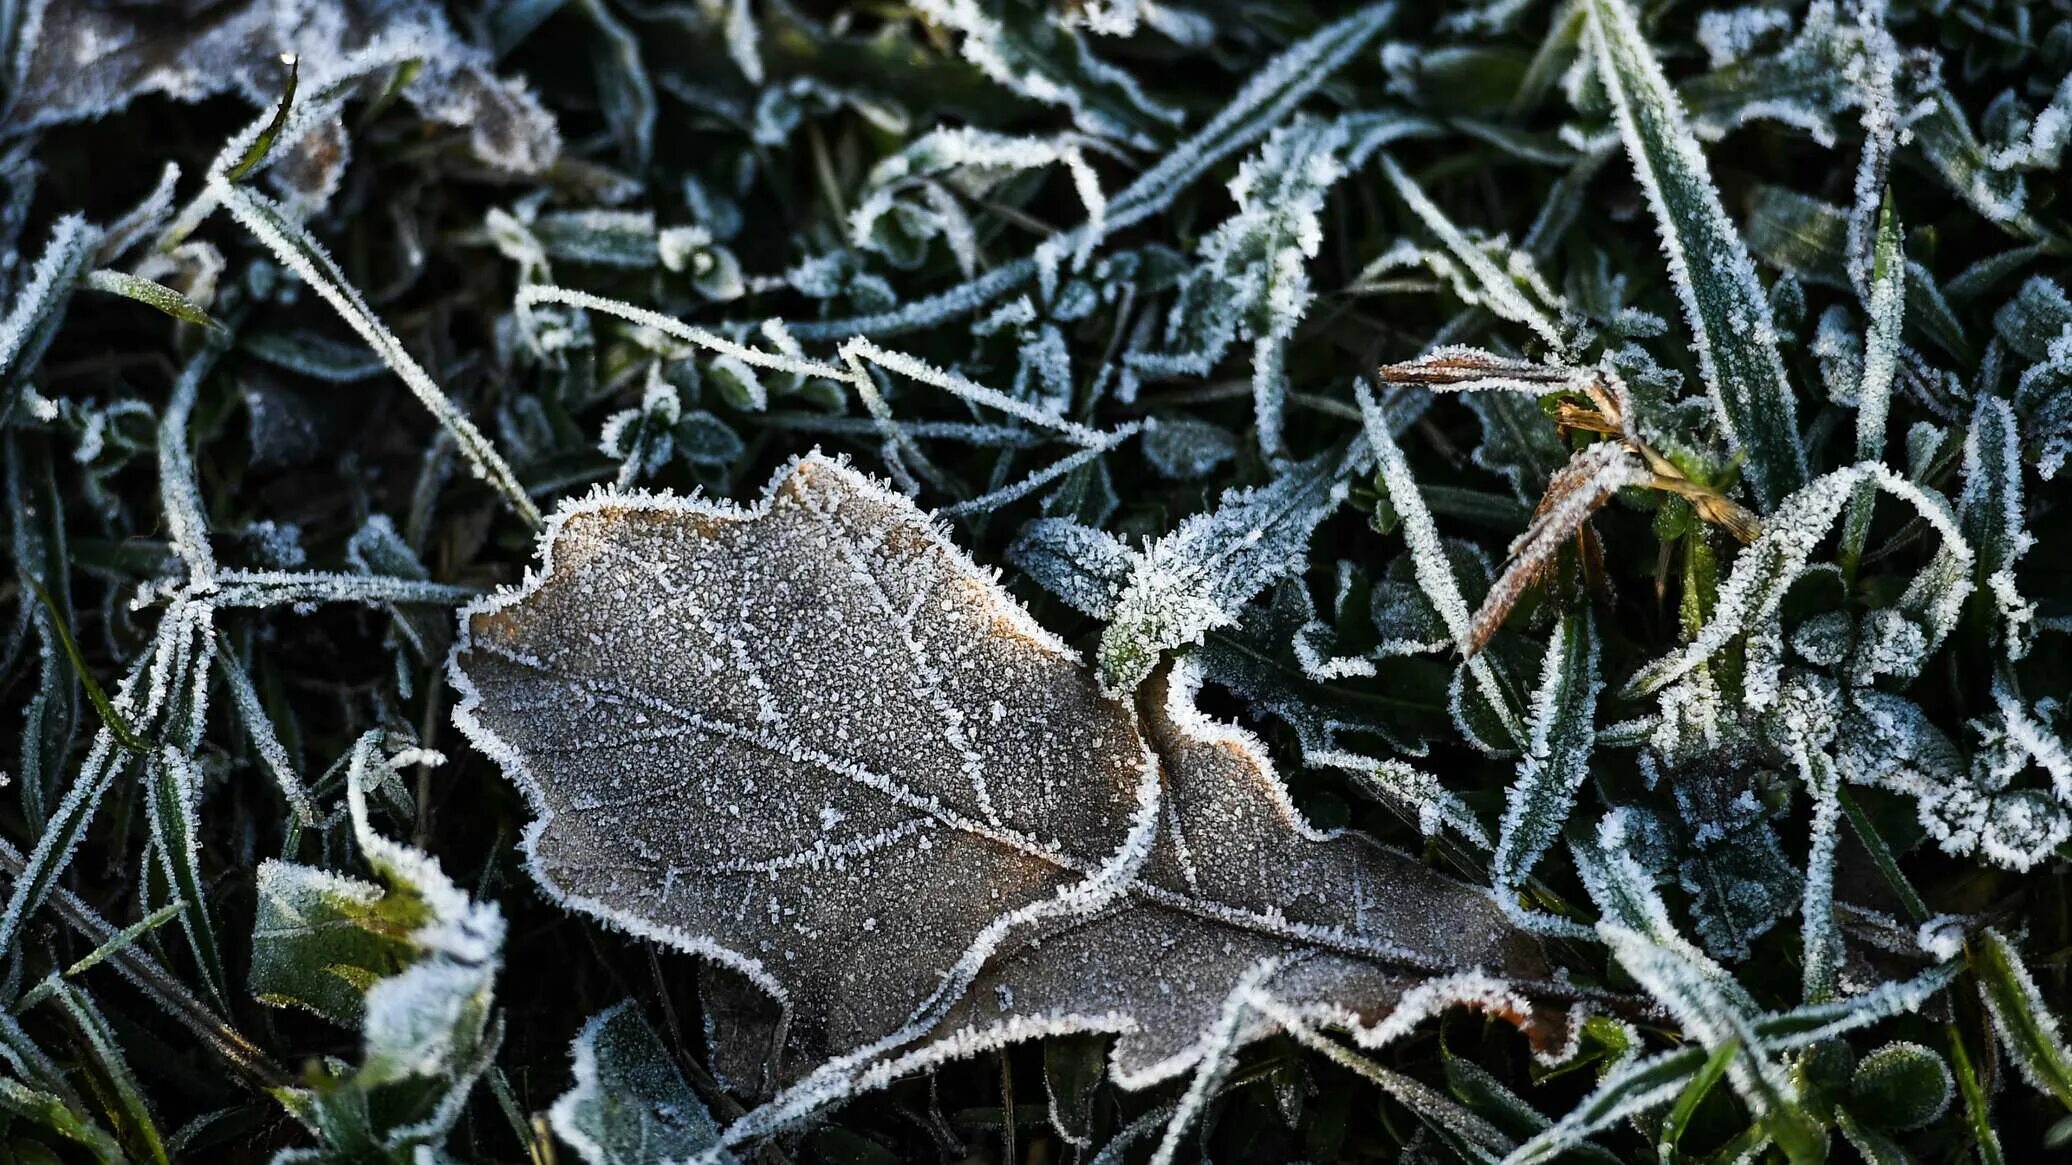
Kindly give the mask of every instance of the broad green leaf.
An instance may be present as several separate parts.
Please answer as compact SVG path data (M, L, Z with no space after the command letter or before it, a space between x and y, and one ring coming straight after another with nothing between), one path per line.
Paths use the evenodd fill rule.
M1872 1127L1901 1133L1926 1127L1943 1117L1956 1093L1950 1066L1933 1049L1911 1042L1889 1042L1870 1052L1855 1067L1849 1085L1848 1107Z
M349 817L361 855L388 889L284 863L270 863L255 939L255 988L274 1002L302 1006L337 1020L356 1015L362 1039L357 1065L331 1060L299 1086L274 1089L275 1097L320 1143L302 1159L324 1162L417 1162L443 1143L501 1042L501 1022L493 1017L494 984L500 970L505 927L497 907L471 901L427 854L383 836L372 827L366 803L370 785L396 776L376 730L354 744L346 775ZM344 998L354 984L365 984L357 1007Z
M379 980L396 975L416 960L419 950L408 936L428 920L424 901L406 887L389 890L326 870L270 859L259 867L248 990L258 999L274 1006L300 1006L344 1027L357 1028L363 1016L365 993Z

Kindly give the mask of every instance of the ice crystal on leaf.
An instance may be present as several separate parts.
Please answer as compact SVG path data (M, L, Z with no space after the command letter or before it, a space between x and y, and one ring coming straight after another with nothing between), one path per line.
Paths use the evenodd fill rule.
M470 610L452 664L461 727L523 787L539 813L525 840L534 874L557 901L726 966L775 1001L781 1020L749 990L713 994L719 1061L726 1075L753 1088L799 1083L726 1134L728 1144L783 1124L890 1073L1042 1032L1120 1031L1114 1074L1137 1087L1193 1067L1226 996L1261 959L1282 963L1262 988L1304 1015L1381 1036L1394 1003L1422 979L1474 966L1532 981L1546 971L1535 944L1505 924L1488 898L1356 836L1315 831L1292 806L1255 738L1195 711L1195 671L1184 664L1152 681L1135 708L1105 695L1093 676L906 501L843 466L815 456L789 466L750 510L660 497L603 495L563 508L549 527L540 575Z

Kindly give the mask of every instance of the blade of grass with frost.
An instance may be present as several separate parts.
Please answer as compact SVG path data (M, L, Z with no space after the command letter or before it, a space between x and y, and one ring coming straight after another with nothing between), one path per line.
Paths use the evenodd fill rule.
M254 750L273 777L298 821L308 827L316 827L319 817L314 799L294 770L293 760L282 743L249 673L225 643L216 644L219 669L231 696L232 704Z
M532 528L544 525L538 509L491 442L460 412L375 315L325 251L270 200L247 189L235 186L220 177L212 178L211 188L232 216L308 284L373 348L447 431L478 474L488 482Z
M1840 777L1831 758L1802 740L1793 743L1792 755L1813 804L1807 872L1802 901L1802 993L1808 1003L1822 1003L1836 998L1840 990L1839 977L1843 949L1835 921L1835 886L1837 849L1841 811L1839 800Z
M188 431L200 384L209 375L226 346L224 338L217 334L188 362L171 389L160 419L158 438L160 497L172 551L186 564L190 582L205 588L215 584L216 562L210 542L205 505L200 495L194 455L189 442Z
M1737 1044L1740 1050L1727 1064L1727 1078L1766 1130L1793 1163L1824 1161L1825 1132L1800 1104L1791 1079L1754 1032L1748 1013L1741 1010L1730 995L1722 992L1708 965L1694 964L1685 954L1625 928L1606 924L1599 930L1622 968L1675 1016L1684 1031L1709 1050Z
M120 1038L88 994L53 974L46 982L52 986L51 993L81 1040L89 1058L99 1067L101 1076L114 1092L110 1115L130 1128L133 1145L143 1148L149 1161L170 1165L170 1158L147 1101L123 1051Z
M1505 319L1529 328L1557 354L1566 351L1566 342L1556 322L1520 290L1517 279L1496 266L1487 253L1472 243L1401 169L1390 156L1381 157L1383 171L1397 193L1461 266L1473 277L1472 300ZM1469 297L1467 288L1461 288L1465 299Z
M1362 51L1394 16L1394 3L1371 5L1314 32L1256 71L1234 99L1197 132L1172 149L1109 202L1094 243L1163 212L1180 193L1225 159L1264 137ZM1039 265L1033 254L1001 265L973 280L893 310L834 320L787 323L793 334L803 341L841 340L860 335L887 336L922 330L968 315L1036 279ZM1054 236L1044 244L1063 254L1091 249L1079 233L1094 231L1090 224Z
M4 457L5 500L13 519L9 530L14 572L24 605L37 600L25 613L37 639L38 666L35 688L25 707L19 758L19 785L23 816L31 831L40 834L47 818L53 783L64 768L79 727L81 688L105 723L120 723L106 719L105 698L86 671L70 632L73 609L65 521L66 508L47 447L34 446L20 431L9 426L0 437L0 457Z
M1403 1106L1465 1158L1493 1162L1497 1153L1509 1151L1515 1142L1492 1122L1419 1080L1394 1071L1328 1037L1298 1011L1273 998L1265 989L1256 989L1251 996L1254 1008L1278 1025L1299 1044L1370 1081Z
M1997 929L1985 928L1970 943L1970 961L1978 980L1980 994L1998 1037L2029 1085L2056 1098L2067 1109L2072 1111L2072 1053L2063 1041L2057 1017L2051 1012L2034 979L2008 940Z
M1593 618L1586 611L1562 616L1548 642L1540 683L1532 699L1529 741L1509 794L1493 865L1497 896L1506 914L1521 925L1554 933L1589 934L1588 928L1525 908L1519 895L1536 862L1558 837L1573 808L1576 791L1587 776L1594 743L1594 714L1601 683L1598 676L1599 646Z
M1778 348L1769 305L1747 250L1727 217L1681 107L1625 0L1591 0L1590 40L1599 76L1613 100L1621 133L1639 181L1654 212L1675 287L1684 306L1706 384L1731 439L1747 453L1748 475L1765 510L1774 508L1807 480L1805 453L1798 434L1795 401Z
M146 762L147 820L160 872L176 897L186 903L180 914L181 924L200 969L205 988L226 1011L229 998L220 950L208 909L207 885L199 866L200 821L198 807L203 777L197 761L168 747Z
M1513 740L1521 744L1529 738L1521 717L1488 660L1473 650L1472 617L1430 513L1382 409L1363 382L1356 386L1365 434L1375 454L1381 478L1401 523L1417 580L1444 623L1477 690Z
M2023 600L2015 585L2015 566L2035 542L2026 529L2021 434L2014 411L2005 399L1983 394L1978 399L1964 445L1963 470L1964 487L1957 506L1961 523L1978 556L1973 571L1983 581L1996 605L2010 659L2019 659L2026 654L2035 614L2034 605Z
M1551 1128L1534 1136L1503 1161L1503 1165L1529 1165L1554 1160L1589 1137L1641 1113L1671 1103L1707 1062L1707 1052L1695 1043L1646 1057L1631 1059L1607 1072L1596 1088ZM1884 984L1868 992L1832 1002L1754 1017L1747 1024L1757 1043L1778 1055L1820 1044L1895 1016L1915 1012L1949 986L1960 969L1953 963L1934 968L1908 981Z
M1856 457L1857 461L1882 461L1893 383L1897 367L1905 307L1904 297L1906 277L1900 225L1888 189L1880 210L1866 305L1869 317L1861 376L1858 387ZM1846 578L1854 579L1871 520L1875 489L1866 482L1853 492L1845 520L1840 561Z

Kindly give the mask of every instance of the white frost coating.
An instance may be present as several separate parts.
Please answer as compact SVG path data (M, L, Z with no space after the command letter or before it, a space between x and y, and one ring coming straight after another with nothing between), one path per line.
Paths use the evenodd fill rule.
M2026 528L2025 515L2021 431L2011 404L1999 397L1980 395L1965 439L1962 468L1964 486L1957 505L1963 527L1978 549L1977 571L1987 577L1999 610L2004 649L2011 660L2019 660L2028 652L2035 607L2021 598L2014 585L2014 568L2035 542Z
M852 242L860 248L884 251L886 245L876 237L879 224L894 215L902 235L943 233L967 280L974 274L977 258L971 225L956 197L980 198L1013 175L1054 165L1064 166L1087 214L1087 224L1080 237L1074 263L1083 264L1105 230L1106 199L1081 147L1100 145L1069 134L1051 137L1015 136L964 126L934 130L874 165L847 223ZM901 198L913 190L922 194L921 204Z
M1703 378L1725 430L1737 446L1747 448L1755 493L1766 506L1774 507L1807 479L1805 454L1797 432L1795 401L1779 351L1770 307L1744 242L1728 220L1683 110L1624 0L1592 0L1589 38L1599 78L1612 99L1621 135L1656 221L1674 285L1691 330Z
M377 317L318 243L284 214L278 204L250 190L213 175L210 187L233 217L318 293L383 359L449 434L479 476L487 480L525 521L537 528L541 521L538 509L490 441L453 404Z
M256 752L272 775L297 818L306 827L314 827L319 819L314 799L294 770L293 761L278 735L246 670L232 655L225 651L220 657L221 669L237 713Z
M7 315L0 322L0 376L19 379L19 368L36 361L74 284L88 270L101 234L79 214L62 216L53 226L51 240L35 264L27 281L22 284Z
M213 587L217 565L208 538L208 528L197 481L195 463L187 432L200 383L213 368L221 347L213 343L189 362L173 385L161 417L158 440L161 500L170 536L171 549L188 567L190 585L205 591Z
M1847 264L1851 284L1868 300L1876 301L1873 284L1881 201L1884 195L1891 156L1902 134L1897 82L1900 60L1899 47L1884 26L1886 4L1882 1L1858 5L1855 15L1864 47L1861 58L1851 66L1860 74L1856 79L1864 141L1854 182L1854 197L1848 219Z
M1238 210L1201 240L1196 266L1188 273L1167 317L1161 351L1132 353L1127 359L1132 369L1149 376L1206 375L1237 339L1253 342L1253 396L1262 452L1277 458L1283 451L1281 430L1286 391L1285 346L1314 298L1305 263L1316 256L1322 237L1321 215L1326 192L1346 175L1351 119L1322 120L1300 116L1274 132L1256 154L1242 163L1228 187Z
M1869 242L1874 255L1862 275L1869 325L1864 342L1860 377L1854 395L1857 408L1856 458L1860 462L1883 461L1892 391L1902 340L1906 270L1898 218L1888 210L1879 215L1875 237ZM1844 525L1842 560L1852 568L1861 553L1870 524L1873 493L1868 485L1860 485L1852 495Z
M1699 15L1696 40L1706 50L1709 65L1714 71L1739 62L1751 54L1766 37L1791 27L1791 14L1783 8L1742 6L1723 10L1707 10Z
M1521 291L1513 275L1497 266L1487 251L1469 240L1398 166L1392 158L1384 155L1381 160L1382 170L1399 195L1424 224L1439 238L1453 258L1473 276L1473 289L1455 282L1469 302L1482 304L1501 317L1529 328L1558 356L1567 350L1567 339L1550 315ZM1556 298L1549 306L1559 315L1567 306ZM1530 263L1522 254L1512 253L1512 261Z
M1952 779L1930 783L1919 791L1920 821L1946 852L1962 856L1976 851L1994 863L2024 872L2049 857L2072 833L2072 754L2049 724L2059 713L2059 702L2050 698L2028 707L2004 681L1995 678L1993 713L1970 723L1981 740L1967 770ZM2050 780L2047 789L2019 781L2031 769L2039 770Z
M1523 742L1529 736L1486 658L1472 653L1472 617L1432 518L1404 456L1395 441L1388 420L1363 382L1356 389L1367 439L1376 456L1380 475L1399 518L1418 582L1442 620L1457 649L1468 656L1464 665L1478 692L1515 742Z
M1334 768L1356 774L1375 796L1387 803L1408 808L1414 816L1421 835L1436 836L1446 826L1485 853L1496 845L1472 810L1434 775L1397 760L1372 758L1342 750L1317 750L1305 752L1303 762L1313 767Z
M1012 27L1001 17L1019 16L1019 9L996 14L974 0L917 0L916 10L935 24L962 35L961 54L995 83L1021 96L1068 110L1081 129L1147 147L1152 141L1099 107L1119 100L1130 105L1140 117L1175 125L1183 116L1180 111L1154 103L1143 94L1129 74L1096 59L1067 23L1059 22L1048 37ZM1107 92L1096 100L1079 86L1097 86ZM1038 38L1063 42L1067 50L1054 43L1038 49L1033 42ZM1046 13L1033 18L1046 21Z

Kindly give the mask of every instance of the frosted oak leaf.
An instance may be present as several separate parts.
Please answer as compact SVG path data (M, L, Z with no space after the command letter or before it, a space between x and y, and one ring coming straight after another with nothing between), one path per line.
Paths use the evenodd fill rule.
M1381 1036L1400 997L1436 979L1531 1024L1523 998L1488 986L1547 974L1538 946L1503 921L1492 899L1360 837L1312 830L1289 801L1258 741L1195 711L1193 670L1184 663L1140 690L1138 706L1105 695L1091 671L902 496L817 455L788 465L756 506L606 493L564 506L547 527L539 573L466 611L452 666L461 728L527 793L537 815L524 842L534 877L560 903L729 968L706 994L717 1069L736 1085L758 1093L792 1083L835 1057L958 1055L1030 1033L1117 1030L1116 1075L1134 1086L1182 1072L1198 1059L1225 999L1260 961L1279 960L1267 989L1293 1008Z

